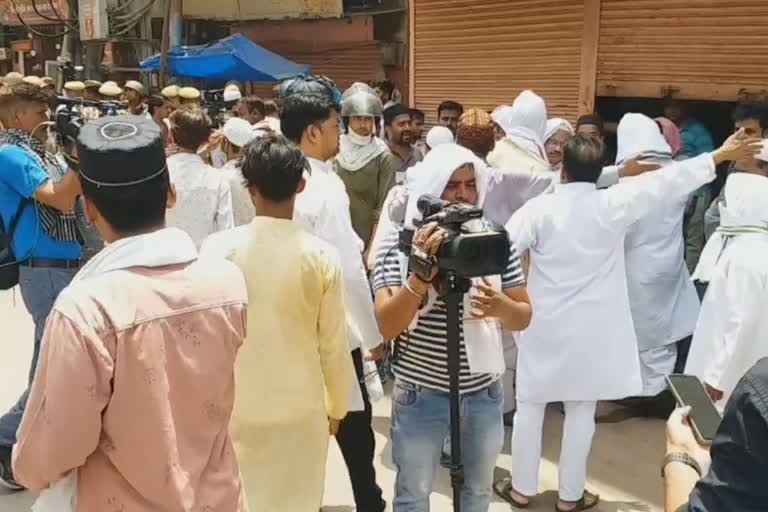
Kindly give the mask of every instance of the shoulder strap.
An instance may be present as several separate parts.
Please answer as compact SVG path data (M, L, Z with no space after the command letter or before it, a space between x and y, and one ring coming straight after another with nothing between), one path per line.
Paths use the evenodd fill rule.
M15 214L11 219L9 225L8 234L9 240L13 240L13 238L16 228L21 217L24 209L26 205L32 202L32 198L22 198Z

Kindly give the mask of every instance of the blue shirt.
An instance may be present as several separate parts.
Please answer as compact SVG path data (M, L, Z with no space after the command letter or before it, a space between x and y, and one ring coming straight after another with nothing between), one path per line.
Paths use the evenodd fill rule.
M711 152L715 149L710 133L702 123L693 119L685 120L680 128L680 134L682 142L682 146L681 153L687 157L692 158L704 153Z
M6 229L10 229L10 223L23 199L32 197L36 189L49 179L47 172L22 148L12 145L0 146L0 214ZM79 243L70 241L66 242L54 239L44 232L36 210L37 204L33 201L25 206L16 228L12 242L12 249L18 260L33 256L38 258L61 259L76 259L80 257L81 248Z

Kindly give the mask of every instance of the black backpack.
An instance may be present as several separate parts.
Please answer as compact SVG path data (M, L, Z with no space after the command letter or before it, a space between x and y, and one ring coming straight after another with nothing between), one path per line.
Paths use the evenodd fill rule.
M19 265L20 261L17 261L12 249L11 243L18 223L21 217L24 208L30 201L22 198L15 214L10 220L9 228L5 229L5 224L0 216L0 289L5 290L11 289L19 283Z

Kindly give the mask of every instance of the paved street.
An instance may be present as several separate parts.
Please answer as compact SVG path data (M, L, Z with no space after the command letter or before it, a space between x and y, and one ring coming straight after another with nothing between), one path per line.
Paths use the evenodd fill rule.
M603 502L596 510L604 512L656 512L662 510L662 482L659 475L659 463L663 454L663 421L632 420L618 425L599 425L591 458L589 488L601 494ZM2 316L0 339L0 374L3 378L4 387L0 388L0 407L4 412L15 400L25 385L31 351L32 325L18 293L0 292L0 309ZM546 424L541 472L541 486L544 494L537 499L537 506L528 509L536 512L553 510L556 501L557 475L556 461L558 456L562 417L557 411L550 411ZM325 504L325 512L354 512L353 500L345 466L336 445L332 443L327 469ZM394 475L388 439L390 403L385 399L374 407L374 425L377 441L376 463L379 483L384 490L387 500L392 501ZM432 510L438 512L450 512L450 482L446 471L441 469L432 500ZM32 493L18 493L4 496L0 490L0 512L27 512L34 500ZM497 475L505 475L511 464L508 430L504 451L498 458ZM495 500L490 509L493 512L509 511L510 507L503 501ZM301 485L301 474L296 474L297 485ZM253 508L253 512L271 512Z

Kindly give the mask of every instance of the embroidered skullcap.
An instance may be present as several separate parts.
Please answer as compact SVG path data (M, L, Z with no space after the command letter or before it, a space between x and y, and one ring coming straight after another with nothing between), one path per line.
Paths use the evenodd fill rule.
M107 187L119 187L135 185L155 178L167 171L164 146L159 126L152 120L142 116L122 115L124 116L107 116L87 123L82 127L78 139L80 178L97 185Z
M456 139L456 143L470 150L484 158L493 148L495 143L493 126L491 116L483 110L477 109L469 109L462 114L459 120Z

